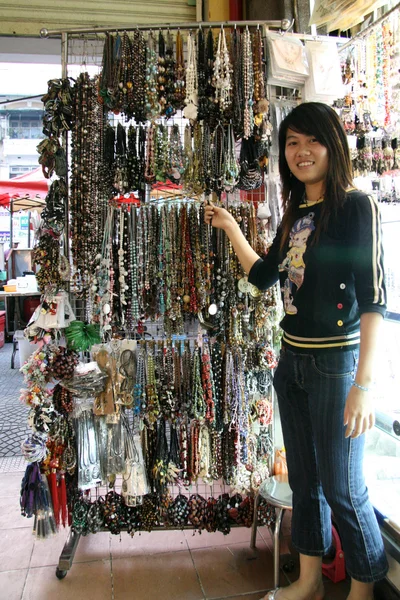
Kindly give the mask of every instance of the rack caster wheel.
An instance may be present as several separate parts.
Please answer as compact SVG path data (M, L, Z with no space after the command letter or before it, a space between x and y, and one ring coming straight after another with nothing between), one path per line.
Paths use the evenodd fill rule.
M61 580L66 577L67 573L67 571L66 570L62 570L57 567L55 572L56 576L59 580Z
M291 573L294 569L295 568L295 564L293 560L288 560L290 561L285 562L282 566L283 571L287 573Z

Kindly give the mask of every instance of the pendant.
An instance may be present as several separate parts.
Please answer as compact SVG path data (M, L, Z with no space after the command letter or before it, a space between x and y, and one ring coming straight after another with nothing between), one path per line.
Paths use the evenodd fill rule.
M213 316L214 315L217 313L218 309L217 305L214 303L213 303L209 305L208 310L209 314Z
M249 292L250 290L250 295L254 298L259 298L262 294L262 292L255 286L251 284L249 284L250 287Z
M238 282L238 287L241 293L248 293L250 290L251 283L250 285L247 278L248 277L242 277Z

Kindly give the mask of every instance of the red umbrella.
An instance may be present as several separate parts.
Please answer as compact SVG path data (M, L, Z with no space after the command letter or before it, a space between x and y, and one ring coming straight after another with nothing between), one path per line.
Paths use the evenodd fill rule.
M41 168L39 167L32 172L18 176L12 179L4 181L0 181L0 206L9 208L12 199L13 211L33 209L37 207L43 206L45 198L48 192L49 184L48 180L44 178Z

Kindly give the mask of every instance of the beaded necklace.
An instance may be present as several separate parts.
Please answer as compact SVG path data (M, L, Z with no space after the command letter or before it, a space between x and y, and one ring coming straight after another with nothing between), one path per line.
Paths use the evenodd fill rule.
M181 478L184 484L187 484L189 481L189 461L188 428L187 421L181 420L179 429L180 447L180 454L181 474Z
M165 95L166 103L164 112L167 119L171 117L175 114L175 66L174 51L173 46L174 44L172 35L170 31L168 31L165 53Z
M146 183L152 183L155 179L156 175L155 174L155 133L156 127L154 123L151 123L147 129L146 150L146 160L144 176Z
M224 129L221 123L219 123L213 133L211 147L212 180L213 189L220 199L223 187L223 182L222 180L224 168L225 148L225 138Z
M215 409L212 379L212 375L210 353L207 341L203 342L203 346L201 360L202 360L201 369L202 384L203 388L204 399L206 406L205 419L208 424L213 424L215 419L214 407Z
M136 208L132 207L130 212L129 227L129 240L130 262L131 291L132 301L131 308L132 321L133 327L136 327L140 316L139 310L138 291L138 271L137 248L137 212Z
M183 172L184 172L183 159L183 151L181 137L178 124L174 124L170 130L169 138L169 142L168 146L170 150L170 165L169 169L168 174L172 181L179 183Z
M200 26L197 35L197 63L198 85L198 113L197 117L199 121L203 121L208 118L207 110L208 108L208 100L206 97L206 64L205 66L206 58L206 54L203 30Z
M225 141L225 150L224 171L222 180L222 184L226 192L232 192L238 182L239 174L239 166L236 158L233 125L229 123Z
M206 404L204 399L201 376L201 354L200 348L196 347L193 353L192 360L192 397L191 414L193 418L198 420L204 418L206 414Z
M200 429L199 438L199 448L200 460L199 471L198 475L202 478L204 482L208 482L212 480L211 475L211 448L210 431L207 425L203 424Z
M183 51L183 43L182 36L179 30L178 30L176 38L176 51L175 74L175 98L174 105L177 110L181 110L184 108L185 92L185 71Z
M215 58L214 67L215 100L219 105L221 112L225 111L230 108L232 101L232 67L226 41L225 30L221 27L218 40L218 47Z
M206 49L205 72L206 85L205 90L205 96L207 100L207 104L205 122L213 129L216 125L219 114L218 105L214 100L215 91L213 74L214 72L214 39L212 29L209 28L207 36Z
M166 95L166 71L165 48L165 39L160 29L158 40L158 65L157 88L158 92L159 114L163 117L166 113L166 106L167 102Z
M253 101L253 87L254 85L253 72L252 51L251 36L247 25L242 37L243 39L242 61L243 83L243 99L244 103L243 124L243 136L246 140L252 135L253 123L253 111L252 107Z
M185 107L183 112L184 117L193 121L197 118L198 90L197 70L196 51L196 43L193 34L189 32L187 43L187 52L188 54L186 72L186 88Z
M153 32L150 32L147 39L146 58L146 80L145 89L146 101L145 105L146 113L146 118L151 121L159 115L159 109L157 85L157 75L158 71L157 62L156 43Z
M134 94L133 97L133 110L132 110L136 123L141 123L146 121L147 112L146 108L146 42L141 30L136 30L133 35L132 49L133 81Z
M135 415L143 414L148 411L146 411L146 349L144 344L140 344L139 351L137 355L136 376L133 393L134 397L133 410Z
M160 413L160 408L157 390L154 356L154 343L147 349L146 358L147 356L146 369L146 413L145 418L150 428L152 428L157 420Z
M120 107L124 114L127 121L131 119L133 115L133 107L132 103L133 97L132 86L133 88L132 79L132 71L131 56L132 52L130 40L126 31L125 31L122 37L120 75L120 80L118 84L118 89L116 103L116 107Z

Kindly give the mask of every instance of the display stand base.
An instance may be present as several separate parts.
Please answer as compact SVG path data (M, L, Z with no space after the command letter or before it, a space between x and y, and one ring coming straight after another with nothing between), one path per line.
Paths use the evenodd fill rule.
M65 578L72 566L75 554L81 535L74 532L70 529L69 534L59 558L59 562L55 572L56 577L61 580L61 579ZM177 530L181 531L186 530L197 531L190 524L183 527L165 527L161 526L155 527L151 531L173 531ZM231 529L245 526L241 524L232 524ZM109 532L107 528L102 528L99 532ZM122 529L121 532L126 531L126 529Z
M72 566L75 554L81 535L72 531L71 528L69 534L63 549L59 558L59 562L56 571L56 577L59 579L63 579Z

